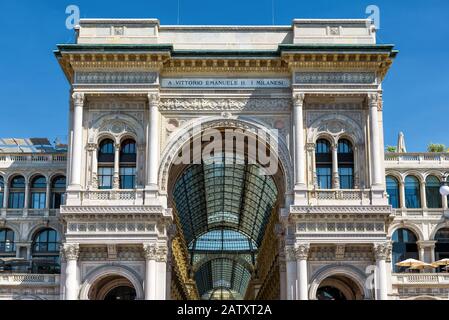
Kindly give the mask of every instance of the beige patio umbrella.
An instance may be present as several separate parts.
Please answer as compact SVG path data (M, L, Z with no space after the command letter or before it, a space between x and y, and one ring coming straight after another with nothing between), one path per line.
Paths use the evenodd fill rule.
M433 264L425 263L423 262L422 264L411 267L409 268L412 270L420 270L436 268Z
M449 266L449 259L447 258L443 259L437 261L431 264L436 268L437 267L443 266L444 268L444 269L448 270Z
M412 267L417 267L427 264L423 262L415 259L409 259L396 263L396 266L403 267L414 268Z

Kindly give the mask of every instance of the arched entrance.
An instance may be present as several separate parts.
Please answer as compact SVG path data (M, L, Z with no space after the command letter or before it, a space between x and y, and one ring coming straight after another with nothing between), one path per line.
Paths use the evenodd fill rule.
M134 287L131 282L126 278L122 276L118 275L111 275L102 278L96 281L92 286L89 292L88 296L89 300L136 300L136 291Z
M326 278L323 282L321 282L316 293L316 300L333 300L337 301L352 300L363 300L363 295L359 287L353 280L348 277L337 275Z
M220 127L212 134L206 132L208 139L204 139L204 130L198 135L186 140L178 153L190 152L190 163L180 163L172 164L169 171L167 191L169 204L174 210L179 233L172 245L174 260L172 286L172 298L223 299L278 299L280 294L279 281L278 240L273 232L278 220L277 210L283 205L286 184L283 171L276 153L270 151L267 141L262 141L267 156L275 158L276 168L261 162L261 154L253 150L251 144L257 136L254 132L248 134L242 131L234 132L230 145L227 135L229 128ZM188 282L195 288L184 294L183 285ZM211 147L209 141L217 142L222 141L221 148ZM257 139L258 149L261 142Z

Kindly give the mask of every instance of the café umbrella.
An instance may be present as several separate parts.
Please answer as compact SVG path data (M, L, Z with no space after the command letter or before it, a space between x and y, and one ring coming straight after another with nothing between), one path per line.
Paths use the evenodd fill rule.
M396 263L396 266L403 267L412 268L420 266L425 265L425 263L421 261L414 259L409 259Z
M447 270L449 266L449 259L447 258L443 259L437 261L431 264L435 267L439 267L442 266L443 268Z
M436 267L432 264L426 263L423 262L422 264L411 267L409 268L412 270L420 270L434 268Z

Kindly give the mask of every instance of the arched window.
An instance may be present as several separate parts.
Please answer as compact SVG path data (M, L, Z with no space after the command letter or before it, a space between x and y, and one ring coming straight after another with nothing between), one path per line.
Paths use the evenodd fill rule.
M442 208L442 199L441 195L439 191L440 187L440 181L437 177L433 176L428 176L426 180L426 197L427 207L430 208Z
M332 159L331 146L329 142L324 139L319 139L316 144L316 170L318 187L321 189L332 189Z
M112 189L113 183L114 159L115 152L114 151L114 142L109 139L104 139L100 144L98 155L98 187L101 189Z
M15 238L14 231L6 228L4 229L0 229L0 256L10 254L15 252L14 236Z
M399 208L400 206L399 185L398 181L395 177L389 176L387 176L386 181L387 193L389 197L389 204L394 208Z
M407 176L405 180L405 199L406 207L409 208L421 208L420 189L420 185L419 181L416 177L412 176Z
M417 238L413 232L404 228L396 230L393 234L392 239L393 243L392 252L392 263L394 272L402 272L406 270L402 267L396 266L396 263L403 261L410 258L415 259L419 259L418 249L417 244Z
M351 142L345 139L343 139L338 142L338 166L340 185L340 189L354 189L354 155L352 146Z
M44 176L36 176L36 177L32 179L31 186L31 203L30 208L35 209L42 209L46 207L46 190L47 182Z
M435 242L436 240L435 249L435 259L438 260L449 258L449 228L445 228L438 230L435 236Z
M9 196L8 203L8 207L10 208L17 209L24 208L25 202L24 204L25 196L25 178L22 176L16 176L11 179L10 184Z
M59 257L60 241L59 236L57 231L48 228L40 231L36 234L33 240L32 252L33 262L33 273L45 273L47 274L60 273L60 261Z
M0 177L0 208L3 208L4 196L4 179L1 175Z
M131 189L135 188L136 163L136 145L135 141L131 139L127 139L122 142L120 152L120 189Z
M66 187L66 177L64 176L58 176L54 178L53 178L51 186L51 203L50 205L52 209L59 209L62 204L64 204Z

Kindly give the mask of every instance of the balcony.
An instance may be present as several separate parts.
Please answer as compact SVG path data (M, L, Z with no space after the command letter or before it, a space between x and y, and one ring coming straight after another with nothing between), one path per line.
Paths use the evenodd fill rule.
M135 190L94 190L86 191L81 193L81 199L82 205L106 205L115 203L121 205L143 205L144 197L144 191L139 189Z
M342 201L346 205L371 205L371 194L370 190L313 190L309 192L309 197L311 205L335 205L336 201Z
M385 153L385 164L386 168L407 168L411 166L416 167L434 167L449 166L449 153Z
M0 168L7 168L19 166L28 166L33 167L43 165L41 166L57 165L62 167L66 167L67 156L65 153L57 154L16 154L0 154Z
M4 209L0 209L1 217L6 218L14 218L33 217L55 217L59 215L59 209L14 209L6 208L8 209L2 208Z
M405 273L397 273L392 275L392 284L398 286L445 286L449 287L449 273L409 273L411 274Z
M56 274L32 274L12 273L8 274L4 273L0 273L0 287L3 286L58 286L60 282L60 275Z

